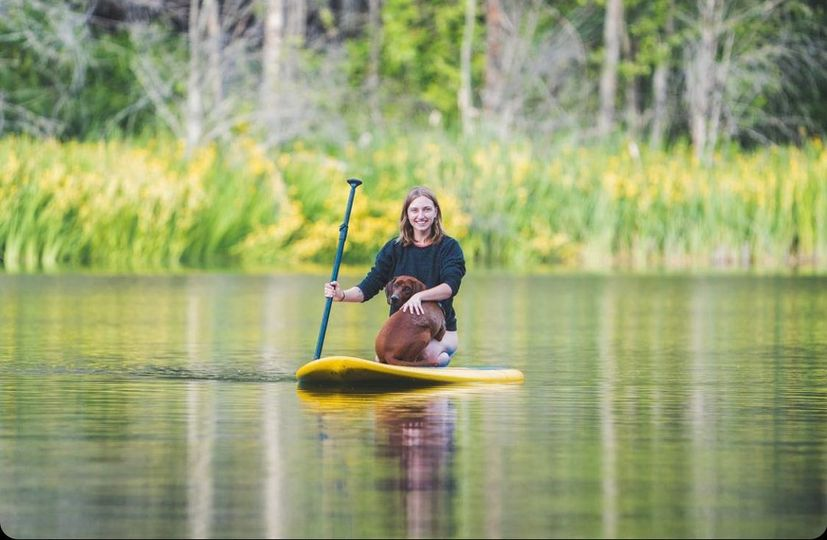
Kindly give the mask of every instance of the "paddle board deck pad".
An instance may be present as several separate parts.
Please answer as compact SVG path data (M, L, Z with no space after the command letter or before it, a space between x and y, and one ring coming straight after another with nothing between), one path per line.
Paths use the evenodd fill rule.
M342 356L332 356L310 361L295 372L300 385L340 386L423 385L462 383L522 383L524 379L523 373L516 369L480 367L412 367L391 365L354 357Z

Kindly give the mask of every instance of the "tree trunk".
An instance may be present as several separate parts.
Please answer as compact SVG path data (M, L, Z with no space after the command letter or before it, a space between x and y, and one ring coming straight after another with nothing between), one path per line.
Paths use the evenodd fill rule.
M663 40L661 44L662 54L657 63L653 77L653 96L654 106L650 137L650 145L657 148L662 147L664 134L668 124L668 80L670 65L670 53L668 42L674 32L674 21L673 17L674 3L670 0L667 12Z
M307 24L307 0L287 0L286 27L289 45L294 48L298 48L303 47Z
M351 35L357 33L361 29L360 20L360 0L340 0L341 18L341 30L347 35Z
M209 90L209 94L207 106L208 110L215 107L221 102L223 97L222 64L222 31L220 19L218 0L203 0L202 8L204 12L207 49L206 68L206 86Z
M653 117L650 134L650 145L655 148L660 148L663 143L664 134L667 124L667 104L668 78L669 70L667 61L663 60L658 63L653 76L653 98L654 102Z
M699 41L687 48L686 69L686 90L689 109L690 133L696 158L705 159L710 146L711 129L717 130L718 119L714 117L721 108L715 104L720 100L714 95L719 88L720 75L716 59L723 6L722 0L698 0L700 36Z
M730 65L735 36L731 31L728 31L723 47L723 52L721 62L716 65L713 94L711 98L710 115L707 139L707 150L716 148L721 129L721 122L723 114L725 88L729 74Z
M366 83L369 103L370 115L373 124L380 124L382 119L379 101L379 75L381 55L382 41L381 5L380 0L369 0L369 17L370 53L367 79Z
M208 115L218 109L223 100L222 33L218 0L194 0L190 2L188 26L189 56L186 110L185 117L186 151L188 155L208 137Z
M297 67L297 60L298 56L295 52L303 47L306 27L307 8L306 0L281 0L285 2L284 23L284 35L283 48L281 58L281 74L282 80L291 82L296 79Z
M625 122L627 130L636 138L639 133L641 118L639 88L639 80L636 74L630 74L626 80L624 93L625 101ZM637 58L637 44L629 34L625 24L623 24L621 32L622 40L622 56L634 64Z
M200 6L198 0L192 0L190 4L188 27L189 51L189 67L187 87L187 97L185 121L186 141L186 152L188 156L199 144L203 133L203 98L200 55L201 47L200 14Z
M278 109L278 88L281 72L284 29L284 0L268 0L264 24L264 40L262 50L263 73L260 93L261 107L266 123L275 121Z
M465 22L461 50L460 85L458 96L458 106L463 130L463 134L467 135L472 132L472 125L473 117L475 112L473 108L471 82L471 58L476 12L476 0L466 0L465 17Z
M615 103L617 88L618 69L620 56L621 40L621 31L623 23L623 7L622 0L607 0L606 14L604 20L604 58L600 81L600 112L598 122L598 131L600 136L606 136L611 132L614 126Z
M502 105L504 80L503 52L505 37L505 17L501 0L486 0L486 60L485 85L482 93L483 109L485 117L490 120L496 117L500 111Z

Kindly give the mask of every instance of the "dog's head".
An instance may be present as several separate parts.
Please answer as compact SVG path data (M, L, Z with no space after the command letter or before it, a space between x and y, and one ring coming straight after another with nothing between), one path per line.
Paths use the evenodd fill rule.
M395 310L409 300L413 294L425 290L426 288L425 284L414 277L406 275L402 275L394 278L386 285L385 290L388 304Z

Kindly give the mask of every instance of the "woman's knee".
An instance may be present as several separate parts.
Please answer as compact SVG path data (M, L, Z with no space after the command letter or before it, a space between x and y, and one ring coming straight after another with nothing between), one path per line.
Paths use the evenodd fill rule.
M456 332L446 332L441 341L432 340L426 348L424 356L427 362L438 367L446 367L455 354L457 349L458 341Z
M435 367L446 367L450 362L452 358L452 354L451 354L446 351L442 351L437 357L435 361Z
M440 343L444 351L448 353L450 357L453 357L458 347L458 335L456 331L446 331Z

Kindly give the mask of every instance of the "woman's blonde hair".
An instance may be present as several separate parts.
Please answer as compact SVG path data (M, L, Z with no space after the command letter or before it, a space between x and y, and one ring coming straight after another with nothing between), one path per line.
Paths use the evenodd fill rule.
M400 233L398 240L404 246L408 246L414 244L414 234L413 227L408 218L407 213L410 204L417 198L423 196L431 200L435 206L436 214L430 230L429 240L433 244L440 242L444 235L440 206L436 196L433 191L426 187L418 186L411 189L408 193L403 204L399 225Z

